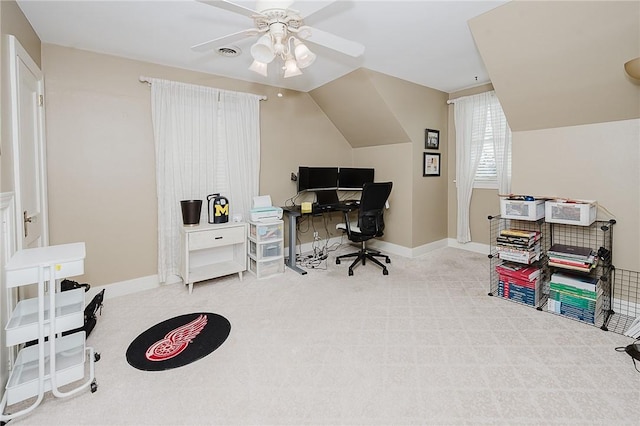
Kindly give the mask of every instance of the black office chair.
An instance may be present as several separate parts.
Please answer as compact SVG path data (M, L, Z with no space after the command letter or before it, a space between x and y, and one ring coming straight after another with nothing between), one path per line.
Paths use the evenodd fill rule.
M342 259L355 257L355 259L349 267L349 276L353 275L353 268L361 262L364 265L367 259L378 265L382 268L383 275L388 275L387 267L376 258L383 258L386 263L391 263L390 257L382 254L378 251L366 249L366 243L369 239L382 237L384 228L383 211L392 189L392 182L385 182L383 183L365 183L362 192L358 212L358 221L350 224L348 211L344 211L345 219L345 223L338 224L335 228L345 230L349 240L357 243L361 243L361 249L357 252L336 257L336 264L340 264Z

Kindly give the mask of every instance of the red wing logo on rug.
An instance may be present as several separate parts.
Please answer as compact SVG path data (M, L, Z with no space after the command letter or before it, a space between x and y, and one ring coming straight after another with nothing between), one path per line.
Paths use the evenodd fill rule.
M162 371L183 366L205 357L221 346L230 334L231 326L230 322L224 317L214 313L198 312L179 316L160 322L143 332L131 342L126 352L126 358L129 364L135 368L147 371Z
M207 324L207 317L201 314L197 319L183 326L176 328L165 335L164 338L158 341L148 348L145 354L146 358L150 361L163 361L174 357L181 353L196 337Z

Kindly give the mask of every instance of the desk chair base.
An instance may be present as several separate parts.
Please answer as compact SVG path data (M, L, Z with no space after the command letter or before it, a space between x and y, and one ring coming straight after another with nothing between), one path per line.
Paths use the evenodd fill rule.
M349 267L348 272L349 276L352 276L354 267L358 265L361 262L364 266L367 259L371 261L381 267L383 275L388 275L388 268L376 258L384 258L386 263L391 263L390 258L386 255L382 254L378 251L373 250L369 250L365 247L365 243L363 241L360 251L336 257L336 264L340 264L342 259L355 257L355 259Z

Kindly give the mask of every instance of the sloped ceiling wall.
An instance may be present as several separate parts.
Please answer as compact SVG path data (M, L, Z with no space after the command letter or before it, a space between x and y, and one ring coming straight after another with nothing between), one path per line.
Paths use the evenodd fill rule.
M623 66L625 62L640 55L640 1L513 1L470 20L469 26L512 130L516 131L541 129L640 118L640 84L627 76Z
M380 94L373 81L371 71L361 68L310 92L310 95L351 145L354 148L412 142L410 138L394 114Z

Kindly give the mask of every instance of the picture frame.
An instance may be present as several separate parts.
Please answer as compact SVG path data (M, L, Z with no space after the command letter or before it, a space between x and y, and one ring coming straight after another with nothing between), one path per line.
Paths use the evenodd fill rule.
M429 129L425 129L425 149L439 149L439 130Z
M440 165L441 155L438 153L429 153L425 152L423 160L423 177L432 176L440 176Z

